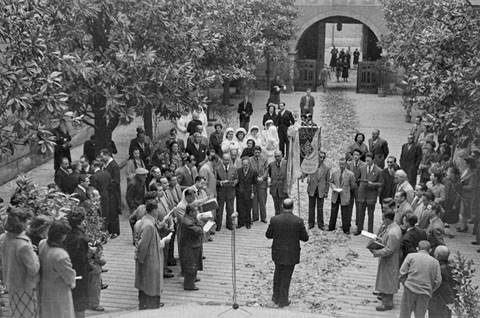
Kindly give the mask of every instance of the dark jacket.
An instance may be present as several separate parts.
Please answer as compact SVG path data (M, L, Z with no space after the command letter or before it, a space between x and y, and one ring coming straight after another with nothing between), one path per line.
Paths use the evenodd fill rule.
M134 149L139 149L140 153L140 157L145 163L150 162L152 154L153 154L153 149L151 149L151 145L147 142L143 142L143 149L140 145L138 141L138 138L135 138L131 140L129 147L129 159L133 158L133 153Z
M257 174L255 170L250 167L248 170L246 176L243 169L243 167L237 169L238 182L237 187L237 192L242 200L250 200L251 198L252 193L254 193L254 187L257 181Z
M81 203L87 200L87 195L85 191L78 186L77 186L72 193L73 194L75 194L75 198L79 200L80 202Z
M198 149L196 148L194 143L187 145L186 152L189 154L194 156L196 160L196 165L198 170L200 168L199 165L201 162L205 160L207 153L207 146L204 146L206 145L200 143Z
M422 159L422 149L418 144L414 143L409 147L408 142L402 146L400 161L400 165L401 169L405 171L409 177L409 181L411 175L416 177L418 168Z
M308 234L306 231L303 220L289 212L283 212L283 213L270 219L270 223L266 233L266 237L273 239L272 248L272 259L276 264L289 265L294 265L299 263L300 259L300 240L306 242L309 238Z
M271 195L281 198L285 198L288 197L287 188L287 161L283 159L280 164L280 168L277 167L276 161L270 163L268 167L268 173L271 179L270 192Z
M90 176L90 183L93 187L99 191L100 197L101 209L101 213L103 217L108 217L109 201L109 190L111 186L111 175L106 171L98 170Z
M188 131L189 135L193 135L196 131L196 127L200 125L204 126L203 125L202 121L196 119L192 119L189 123L187 127L187 133ZM203 128L206 129L206 127Z
M88 283L88 276L91 269L88 256L89 251L88 242L83 231L77 227L73 227L70 233L68 233L64 243L65 249L69 254L72 264L73 269L76 271L76 276L82 276L82 279L76 279L76 287L72 291L72 295L75 311L84 311L89 308Z
M280 132L284 132L286 133L289 127L295 123L295 120L291 112L287 110L285 110L283 116L282 116L280 111L278 114L278 131Z
M146 190L145 183L138 179L138 177L134 177L128 184L127 186L126 199L127 204L130 208L130 212L132 212L139 206L145 203L144 196L145 198L145 192Z
M110 174L111 180L111 185L109 191L109 209L116 213L121 214L121 196L120 173L120 169L116 161L112 160L104 170Z
M417 252L417 248L420 241L425 240L427 240L427 236L426 231L416 226L409 230L403 235L401 242L401 253L402 251L401 257L402 263L405 258L408 254Z
M178 246L179 244L179 250L180 260L182 268L185 272L190 273L194 272L201 267L202 262L201 247L202 249L203 230L198 220L191 217L185 214L183 218L181 218L180 223L180 232Z
M240 117L240 122L245 121L249 121L250 119L251 114L252 116L253 110L252 104L251 102L247 102L246 107L244 101L243 101L239 104L238 108L238 112ZM241 113L245 111L246 115Z
M64 193L69 193L69 187L70 173L66 171L61 168L58 168L55 173L54 180L55 184L59 187L60 191Z
M272 114L272 115L268 112L264 114L262 122L262 125L265 126L266 121L271 120L272 120L275 126L278 126L278 115L275 113Z

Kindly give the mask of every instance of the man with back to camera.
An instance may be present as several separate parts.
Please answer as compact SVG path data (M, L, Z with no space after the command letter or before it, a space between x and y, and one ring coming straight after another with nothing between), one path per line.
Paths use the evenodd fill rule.
M300 246L299 241L307 242L309 238L305 228L303 220L292 213L293 209L293 200L288 198L283 201L283 212L279 215L272 217L265 237L273 239L272 248L272 259L275 264L275 270L273 282L273 292L272 301L281 308L290 305L289 294L290 283L295 265L299 263L300 259Z

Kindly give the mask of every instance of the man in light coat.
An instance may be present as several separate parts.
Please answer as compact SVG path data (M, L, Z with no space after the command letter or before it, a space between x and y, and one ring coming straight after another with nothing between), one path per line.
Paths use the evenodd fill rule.
M135 259L136 263L135 274L135 286L139 291L139 310L152 309L163 307L164 304L160 302L161 291L163 284L164 261L163 248L170 241L171 234L162 239L156 227L156 217L157 201L151 200L146 203L146 208L147 214L135 224L135 229L137 240L135 248Z
M326 153L320 150L319 155L319 161L318 168L316 172L307 176L307 182L308 184L307 191L309 199L309 217L308 219L309 229L312 229L315 225L315 207L317 211L317 225L319 229L325 230L323 214L324 208L324 200L328 195L329 190L330 174L330 169L324 162L326 157ZM302 179L307 175L303 175Z
M355 178L354 173L346 169L346 160L344 157L339 159L339 169L333 172L330 179L330 188L332 189L331 208L331 213L328 230L331 231L335 230L339 207L341 206L342 224L342 228L345 234L350 234L351 218L351 213L350 202L351 190L356 188Z
M370 250L374 257L379 258L376 282L376 289L380 294L382 301L382 305L376 307L376 311L385 311L393 309L393 295L398 291L399 283L399 271L400 247L402 232L399 226L394 222L395 212L390 209L386 209L383 215L384 226L383 231L379 235L381 242L385 247L377 250Z

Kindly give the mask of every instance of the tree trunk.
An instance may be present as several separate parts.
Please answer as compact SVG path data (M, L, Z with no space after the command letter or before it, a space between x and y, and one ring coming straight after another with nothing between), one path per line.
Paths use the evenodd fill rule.
M98 155L102 149L107 148L112 140L112 133L119 123L119 116L116 116L108 121L105 115L104 105L105 103L104 98L96 98L92 109L94 115L95 133L95 155Z
M147 136L151 138L153 142L153 128L152 111L152 107L150 106L145 106L143 115L144 123L144 128Z
M223 105L229 106L230 104L230 80L228 79L224 79L223 88Z

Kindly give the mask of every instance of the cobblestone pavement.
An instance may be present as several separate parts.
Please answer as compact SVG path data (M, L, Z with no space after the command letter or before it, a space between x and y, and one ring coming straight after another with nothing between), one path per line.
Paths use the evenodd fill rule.
M176 317L245 317L241 311L231 312L220 315L232 302L232 291L231 232L224 229L213 237L213 242L204 243L204 271L198 274L202 280L198 284L200 290L195 292L185 292L182 287L182 278L179 274L179 266L171 267L176 277L169 279L165 279L162 300L166 307L158 310L158 315L162 315L162 310ZM401 291L394 297L395 306L393 311L382 313L376 312L374 307L380 304L372 294L375 284L377 262L365 247L367 241L360 237L345 237L345 244L356 256L353 260L338 270L335 279L336 288L331 290L328 301L332 306L322 312L323 317L398 317ZM103 275L104 282L109 284L109 288L102 291L101 305L107 310L98 317L117 317L123 312L126 317L151 317L151 313L139 313L134 311L138 305L137 292L133 286L134 272L133 247L126 212L121 217L121 235L107 244L105 250L108 272ZM405 123L403 109L398 96L379 98L375 95L359 95L350 90L346 90L336 87L347 97L354 101L357 119L360 124L359 130L370 136L372 128L380 128L382 137L388 140L392 155L399 157L400 147L404 143L411 124ZM251 283L258 281L257 275L259 267L270 266L270 241L265 238L266 224L255 222L250 230L243 228L236 232L238 302L244 309L255 311L254 317L269 317L260 313L254 299L266 296L257 294ZM480 256L470 242L474 239L470 233L456 233L455 239L447 239L447 243L453 253L458 250L479 264ZM254 112L250 125L260 125L269 93L260 90L254 94ZM301 312L316 311L304 306L304 302L293 291L291 295L292 305L287 309L293 311L290 316L301 317ZM290 110L297 110L300 98L304 93L296 92L280 96ZM322 118L324 110L318 105L323 93L314 93L317 103L314 116L314 122L321 123L328 119ZM315 229L309 234L322 240L332 239L337 233L326 233ZM305 267L300 264L296 269L292 283L292 292ZM378 229L381 217L380 208L375 210L375 230ZM307 212L307 203L302 199L300 213L305 220ZM267 202L267 209L269 217L273 215L273 203L269 195ZM196 310L194 305L214 305L210 311L203 309ZM312 288L317 288L323 278L318 276L318 280L312 282ZM325 203L325 220L329 218L329 204ZM124 171L122 171L122 189L126 189ZM99 314L87 310L87 317ZM130 136L134 134L135 127L131 127ZM480 282L478 275L475 280L477 286ZM285 310L274 310L282 315ZM0 193L5 190L5 186L1 186ZM268 308L274 304L262 304ZM305 185L301 185L301 190L305 191ZM271 293L269 289L261 293ZM246 304L253 307L243 307ZM49 178L54 177L51 172ZM265 278L272 280L271 276ZM475 265L478 272L479 266Z

